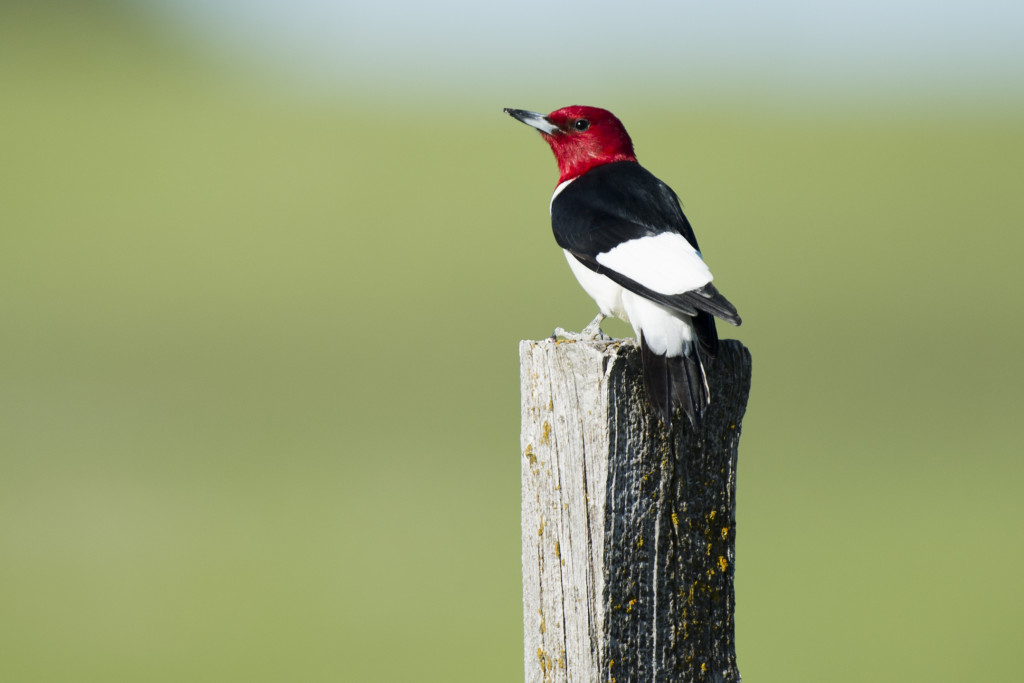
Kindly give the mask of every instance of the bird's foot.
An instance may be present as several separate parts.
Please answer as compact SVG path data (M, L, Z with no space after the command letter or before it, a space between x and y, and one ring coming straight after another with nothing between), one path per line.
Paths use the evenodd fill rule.
M606 317L603 313L599 313L580 333L586 339L598 341L610 341L612 338L602 332L600 325Z
M603 314L599 313L595 319L590 323L579 333L568 331L558 326L552 334L552 338L556 338L561 337L567 340L574 341L611 341L613 338L605 334L601 331L600 324L607 317Z

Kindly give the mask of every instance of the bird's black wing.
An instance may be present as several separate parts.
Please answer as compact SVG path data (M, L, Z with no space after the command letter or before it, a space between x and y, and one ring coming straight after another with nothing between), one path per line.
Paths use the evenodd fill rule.
M598 257L628 242L667 233L678 233L700 255L697 240L674 192L636 162L616 162L594 168L571 182L551 202L552 223L556 241L588 268L609 278L630 291L684 314L697 317L696 326L707 334L701 336L713 350L717 337L712 320L704 318L701 313L717 316L735 325L741 322L735 307L709 283L681 293L664 292L599 263Z
M572 181L552 202L552 220L556 239L561 246L572 251L596 256L628 240L657 235L669 231L681 234L694 249L700 251L691 226L682 211L678 198L670 188L636 162L623 161L598 166Z

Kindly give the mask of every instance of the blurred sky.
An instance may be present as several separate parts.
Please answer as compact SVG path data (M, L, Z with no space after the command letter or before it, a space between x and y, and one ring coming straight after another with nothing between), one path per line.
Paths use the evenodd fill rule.
M678 87L696 85L724 90L758 88L840 94L852 88L859 93L957 95L1019 99L1024 90L1024 4L1016 0L935 1L917 0L868 0L824 3L799 0L712 2L617 2L594 0L588 2L439 0L432 2L341 2L327 0L133 0L155 6L230 54L255 58L290 75L390 88L437 91L443 94L471 90L505 92L526 86L545 96L573 89L634 83L670 96Z

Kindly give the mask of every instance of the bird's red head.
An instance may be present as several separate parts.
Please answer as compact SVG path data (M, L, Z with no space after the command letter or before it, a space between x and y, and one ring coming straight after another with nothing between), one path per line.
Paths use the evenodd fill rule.
M617 161L636 161L632 143L622 123L609 111L594 107L574 105L559 109L546 116L534 112L505 108L506 112L521 121L538 129L553 151L560 170L559 183L574 178L595 167Z

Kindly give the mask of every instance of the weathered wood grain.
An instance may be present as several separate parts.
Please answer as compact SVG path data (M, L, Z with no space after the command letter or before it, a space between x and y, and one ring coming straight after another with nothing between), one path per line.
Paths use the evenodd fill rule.
M631 341L579 342L545 340L520 343L522 404L522 543L526 680L530 683L584 682L739 681L734 642L735 487L738 440L750 386L751 354L735 340L723 341L718 357L707 365L712 400L700 429L694 431L683 417L669 433L655 419L643 395L639 351Z

